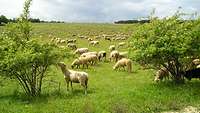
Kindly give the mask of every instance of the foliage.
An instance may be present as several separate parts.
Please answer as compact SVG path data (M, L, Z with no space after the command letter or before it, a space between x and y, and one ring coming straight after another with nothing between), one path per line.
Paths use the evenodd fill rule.
M1 43L0 52L1 56L0 57L0 70L1 76L9 77L12 78L16 79L24 90L27 95L32 96L37 96L41 94L41 90L43 78L45 77L45 73L50 65L55 64L62 58L64 54L61 54L61 52L56 45L51 44L47 43L41 44L38 41L31 39L31 32L32 28L30 22L28 21L29 17L29 9L31 1L32 0L27 0L25 3L24 11L19 20L16 24L12 23L7 25L5 31L1 34L0 39L0 45Z
M0 25L5 24L9 22L9 19L6 18L6 16L2 15L0 17Z
M185 21L181 19L181 15L178 11L174 16L161 19L156 18L152 18L151 22L140 26L133 34L133 38L131 38L135 50L132 56L137 61L144 64L150 64L156 67L165 66L172 75L172 79L175 80L179 80L177 81L183 80L183 78L181 72L187 70L192 59L198 57L200 53L200 37L199 33L200 25L200 19L196 20L189 20Z

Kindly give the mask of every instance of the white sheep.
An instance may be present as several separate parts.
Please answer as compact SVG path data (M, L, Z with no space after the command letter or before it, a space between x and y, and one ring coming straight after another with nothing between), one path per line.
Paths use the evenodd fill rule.
M61 69L64 75L64 78L67 84L67 90L69 90L69 83L71 83L71 88L73 91L72 83L80 83L80 85L84 87L85 93L86 95L87 93L88 79L88 73L85 72L75 71L67 69L65 63L61 62L59 63L58 64L58 65Z
M79 54L80 55L89 51L89 49L87 48L77 48L74 52L74 54Z
M71 66L72 70L76 65L76 68L80 68L80 66L81 64L84 69L85 66L85 64L88 69L88 58L81 57L77 59L76 59L72 62Z
M115 60L116 63L119 58L119 52L116 50L115 50L111 52L109 58L110 61Z
M118 48L123 47L127 44L125 42L121 42L119 43L118 44Z
M94 46L100 43L98 42L100 41L90 41L89 44Z
M115 45L110 45L109 48L110 53L111 51L115 50Z
M162 68L156 72L155 76L154 81L159 82L157 81L162 81L164 79L168 78L169 80L169 71L164 67Z
M113 70L115 70L121 67L125 68L124 69L124 71L126 66L129 73L131 73L132 69L132 64L131 60L126 58L123 58L118 61L117 62L113 67Z
M105 58L104 62L105 60L106 62L106 51L99 51L98 54L98 60L100 61L104 58Z
M77 48L76 44L72 43L68 43L67 46L69 48L74 49L72 50L76 49L77 49Z
M81 54L80 58L81 57L85 57L89 55L96 55L97 57L98 53L94 51L95 52L88 52Z

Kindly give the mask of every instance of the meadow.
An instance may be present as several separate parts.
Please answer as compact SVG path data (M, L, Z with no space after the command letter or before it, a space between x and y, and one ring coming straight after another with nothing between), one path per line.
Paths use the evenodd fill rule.
M5 113L154 113L166 111L178 111L188 106L192 106L200 108L200 89L199 91L200 84L199 80L186 81L186 84L176 84L170 81L164 81L160 83L153 82L155 70L151 69L143 69L140 65L133 61L133 72L129 73L125 71L115 71L111 68L115 63L106 61L107 62L100 62L94 66L89 66L89 69L75 69L77 70L81 70L89 73L89 81L88 94L84 95L82 88L79 84L74 84L74 91L67 91L66 85L60 68L52 65L48 70L44 82L41 96L33 99L28 98L24 95L22 90L14 80L0 78L0 112ZM124 33L130 36L139 25L134 24L132 25L99 24L83 24L75 23L65 24L33 24L33 38L45 43L50 41L49 34L64 39L71 38L73 34L90 36L92 37L97 34L111 34ZM94 47L88 45L88 40L76 37L78 47L87 47L92 51L97 51L104 50L108 52L109 45L116 44L121 41L109 41L99 38L100 44ZM75 58L71 57L64 60L68 67ZM126 48L121 48L120 51L133 51ZM0 31L4 28L1 26ZM127 44L130 41L126 40Z

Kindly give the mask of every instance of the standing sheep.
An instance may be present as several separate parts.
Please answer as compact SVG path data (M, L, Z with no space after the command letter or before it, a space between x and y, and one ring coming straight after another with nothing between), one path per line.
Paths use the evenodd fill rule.
M110 61L115 60L115 62L117 62L119 57L119 52L116 50L115 50L111 52L109 58Z
M85 93L86 95L87 93L88 79L88 74L85 72L76 71L70 70L67 69L65 63L61 62L59 63L58 64L58 65L61 69L64 75L64 78L67 84L67 90L69 90L69 83L71 83L71 88L73 91L72 83L80 83L80 85L84 87Z
M106 51L99 51L98 54L98 60L100 61L104 58L105 58L104 62L105 60L106 62Z

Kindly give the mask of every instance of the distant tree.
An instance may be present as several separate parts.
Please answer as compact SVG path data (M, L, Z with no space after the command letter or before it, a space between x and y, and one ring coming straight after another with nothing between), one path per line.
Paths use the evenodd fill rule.
M2 15L0 17L0 25L7 24L9 21L6 16Z
M180 21L181 14L178 11L174 16L162 19L154 18L151 19L150 23L143 24L135 30L131 39L130 39L133 43L132 47L134 51L133 50L132 56L136 61L142 64L149 64L156 68L157 67L166 67L171 74L172 74L172 78L173 80L178 82L183 81L184 78L182 74L186 69L188 69L191 62L193 58L196 58L200 56L200 31L199 33L200 25L200 19L198 19L191 21Z

